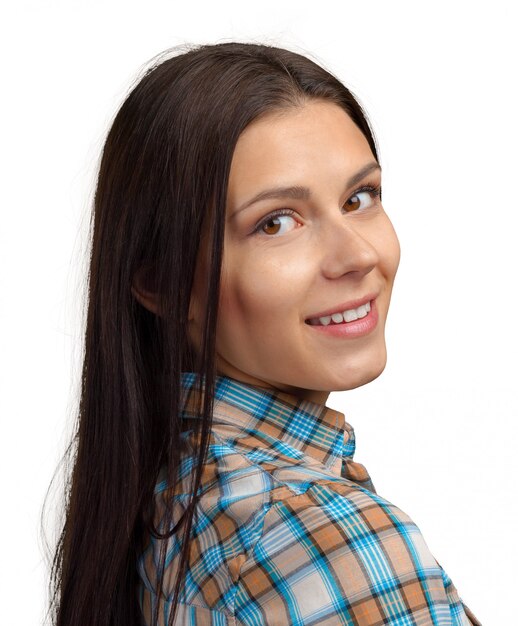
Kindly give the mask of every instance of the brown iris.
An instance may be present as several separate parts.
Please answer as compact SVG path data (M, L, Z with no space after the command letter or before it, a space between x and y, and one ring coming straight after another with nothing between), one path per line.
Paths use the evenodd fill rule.
M345 207L346 212L354 211L354 210L358 209L361 203L362 202L358 199L358 195L354 195L346 202ZM356 197L356 201L351 204L350 204L354 198L355 199Z
M262 230L267 234L271 234L272 235L277 234L278 231L280 226L279 219L278 217L273 217L269 219L263 224ZM274 229L272 230L269 229Z

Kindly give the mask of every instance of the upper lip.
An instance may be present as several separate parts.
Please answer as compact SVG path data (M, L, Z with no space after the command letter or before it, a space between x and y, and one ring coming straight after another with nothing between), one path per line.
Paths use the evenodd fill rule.
M373 300L377 297L378 294L373 293L365 296L361 298L342 303L315 314L310 315L306 320L317 319L321 317L330 316L335 313L342 313L346 310L352 309L356 308Z

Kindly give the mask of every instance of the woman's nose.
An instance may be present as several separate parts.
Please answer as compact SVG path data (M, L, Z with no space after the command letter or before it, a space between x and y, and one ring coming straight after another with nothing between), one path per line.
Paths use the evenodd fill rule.
M322 250L324 251L322 263L322 271L327 278L337 278L345 274L354 272L361 276L370 272L379 263L379 257L376 247L370 242L366 229L347 221L342 215L340 221L327 224L323 232Z

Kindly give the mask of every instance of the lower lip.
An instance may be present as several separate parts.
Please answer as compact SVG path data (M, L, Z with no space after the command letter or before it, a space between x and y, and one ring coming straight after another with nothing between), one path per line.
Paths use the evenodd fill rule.
M377 325L378 319L378 312L375 304L375 300L370 302L371 308L366 317L350 322L344 322L337 324L331 323L327 326L323 325L316 325L306 324L312 329L323 334L337 337L348 338L354 338L366 335L373 331Z

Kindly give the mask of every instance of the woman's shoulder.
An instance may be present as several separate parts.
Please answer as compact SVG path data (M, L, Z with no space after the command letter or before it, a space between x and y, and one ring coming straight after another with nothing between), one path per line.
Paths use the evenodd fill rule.
M419 529L409 515L365 485L355 482L352 478L365 479L366 473L359 466L345 467L341 473L287 447L258 446L254 437L242 432L235 436L232 428L211 431L207 457L203 469L194 532L192 560L189 567L195 602L212 610L223 610L247 623L268 611L281 616L289 589L294 612L308 610L310 614L335 612L342 618L367 614L374 619L374 605L388 618L394 589L400 588L400 610L439 623L457 614L456 624L467 624L464 606L451 582L431 553ZM157 485L157 498L172 497L182 510L190 497L189 487L195 464L195 455L185 454L181 466L181 487L172 495L163 474ZM178 555L180 538L170 539L170 555ZM271 581L262 592L258 591L265 580ZM319 601L306 604L309 597L319 597ZM329 589L337 589L336 595L330 594Z
M364 509L367 517L379 509L378 518L390 516L393 521L397 519L399 524L412 523L406 514L376 493L366 470L360 464L348 461L341 473L289 446L272 448L258 446L254 435L248 437L241 431L226 427L211 430L207 454L202 470L197 509L203 515L204 523L230 518L242 528L251 525L257 528L261 527L265 515L272 507L277 509L284 503L298 507L327 506L336 515L335 523L345 516L359 515ZM166 467L162 468L155 490L155 496L162 505L169 499L184 507L191 497L193 476L196 468L195 450L191 432L184 434L187 452L182 455L177 486L173 491L169 486ZM350 471L351 464L363 470Z

